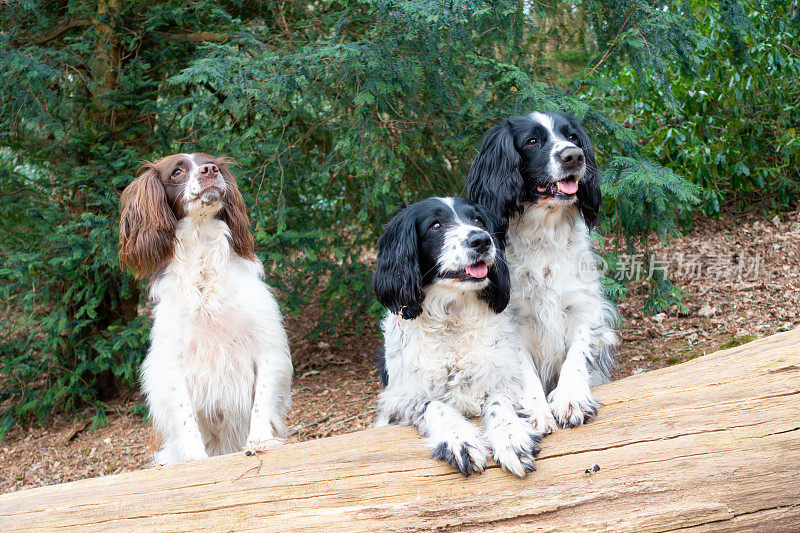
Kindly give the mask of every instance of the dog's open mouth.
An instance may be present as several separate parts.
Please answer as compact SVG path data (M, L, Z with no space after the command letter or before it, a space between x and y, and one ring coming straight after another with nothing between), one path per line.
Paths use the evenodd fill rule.
M578 192L578 180L573 176L569 176L561 180L547 186L541 186L536 188L540 196L547 197L572 197Z
M487 277L489 268L485 262L481 261L467 267L467 268L460 272L456 271L443 274L440 277L456 279L461 282L468 281L482 281Z

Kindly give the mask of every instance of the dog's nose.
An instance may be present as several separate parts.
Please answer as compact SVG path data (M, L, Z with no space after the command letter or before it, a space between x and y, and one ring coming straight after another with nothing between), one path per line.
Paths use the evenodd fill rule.
M469 234L467 238L467 246L472 249L480 253L484 253L488 251L491 245L491 239L489 235L484 232L475 231Z
M205 177L209 175L215 174L219 171L219 167L215 164L210 163L203 165L199 168L199 173Z
M564 167L571 168L579 167L584 164L585 158L582 149L575 147L569 147L562 150L558 155L559 160Z

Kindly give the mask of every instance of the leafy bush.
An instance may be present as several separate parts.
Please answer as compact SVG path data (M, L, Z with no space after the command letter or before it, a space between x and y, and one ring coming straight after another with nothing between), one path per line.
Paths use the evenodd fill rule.
M716 216L725 204L736 203L742 209L754 204L776 209L795 205L800 191L800 46L800 25L798 3L773 0L749 0L741 3L727 0L718 4L699 1L692 2L700 35L692 72L683 72L677 63L667 67L671 78L672 100L656 87L640 85L632 69L627 67L617 74L605 74L597 97L612 99L621 120L636 127L647 140L643 147L647 156L702 187L702 211L707 215Z
M654 231L664 235L674 227L673 219L694 202L695 189L678 175L647 160L632 134L612 118L599 99L587 100L582 90L597 68L635 56L642 80L663 86L665 60L681 61L695 40L684 13L667 13L647 4L626 5L596 1L590 11L582 4L538 9L528 17L521 16L517 2L468 3L419 2L395 5L382 2L363 2L356 5L336 4L326 16L337 21L333 27L308 23L303 39L275 42L274 34L240 34L226 43L207 43L205 53L169 82L191 90L167 105L181 109L182 127L198 132L210 116L225 117L224 126L203 135L203 143L216 143L219 151L241 154L239 161L260 173L280 175L280 181L259 182L253 196L264 197L275 216L256 220L257 238L270 237L271 256L291 271L313 276L314 283L283 285L293 302L310 302L321 280L327 280L321 304L327 311L321 324L328 328L360 322L366 311L380 311L368 289L370 271L362 261L394 207L432 195L448 195L460 190L482 133L500 119L535 109L566 110L583 118L601 152L600 162L617 174L612 187L606 186L607 206L613 208L604 228L622 232L638 243ZM563 47L562 36L570 38L569 49L559 50L573 65L582 60L595 67L576 71L560 88L545 82L560 65L549 59L554 47ZM308 251L297 255L297 242L305 236L325 242L326 255ZM602 28L597 36L573 35L573 8L590 28ZM652 306L656 310L675 301L667 279ZM641 33L660 45L655 56L639 57ZM348 228L342 232L319 232L334 227ZM646 205L633 205L632 200L644 200ZM618 172L624 166L639 170Z
M160 35L180 19L192 22L185 9L175 5L74 2L68 4L21 1L0 4L0 63L4 74L0 80L0 199L0 295L9 307L10 324L4 324L0 352L0 438L17 419L47 416L53 407L64 410L87 404L97 407L97 420L103 418L102 401L135 384L149 329L148 321L136 311L146 292L118 269L116 233L119 194L142 159L171 145L155 112L160 81L177 71L179 63L197 48L190 41L168 42Z
M537 3L470 1L336 1L328 3L134 2L103 1L59 3L27 0L0 3L0 148L0 198L0 294L11 310L0 347L0 434L17 420L89 403L102 415L102 400L120 387L132 386L146 348L147 320L139 312L146 290L117 268L115 232L118 196L140 162L178 151L200 150L232 156L240 163L236 174L249 205L259 254L290 313L314 304L322 311L317 333L334 336L363 328L366 315L380 311L370 291L370 253L382 225L397 205L430 195L458 193L484 130L504 117L536 109L570 111L585 120L607 175L605 230L624 231L635 246L651 233L665 234L692 202L694 188L675 174L651 162L628 127L593 90L602 74L632 64L641 85L669 92L670 65L686 63L697 41L688 11L664 12L660 3L605 1L562 3L549 8ZM654 301L663 303L675 294L665 280ZM641 39L652 44L645 55Z
M68 409L78 404L94 404L117 393L120 385L130 386L135 382L142 348L149 329L145 319L136 315L139 293L131 279L114 269L116 241L112 228L116 217L113 209L106 213L78 208L78 201L85 206L116 205L115 190L96 190L94 177L68 174L59 180L45 174L20 172L13 159L5 159L0 193L5 199L0 209L3 265L0 269L0 294L5 301L14 302L17 316L12 333L8 331L0 346L0 404L5 411L0 422L0 437L15 418L45 413L52 404Z

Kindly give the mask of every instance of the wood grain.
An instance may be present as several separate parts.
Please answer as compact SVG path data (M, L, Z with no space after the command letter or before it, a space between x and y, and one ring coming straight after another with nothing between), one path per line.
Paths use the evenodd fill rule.
M544 440L537 471L520 480L493 466L483 474L465 479L443 463L432 460L416 432L410 428L388 427L284 446L249 458L239 453L180 466L146 470L0 495L0 530L133 530L186 531L211 530L412 531L438 529L518 531L675 531L800 530L800 329L696 359L684 364L628 378L599 387L596 392L605 405L596 420L581 428L560 431ZM583 471L597 463L601 470L588 478Z

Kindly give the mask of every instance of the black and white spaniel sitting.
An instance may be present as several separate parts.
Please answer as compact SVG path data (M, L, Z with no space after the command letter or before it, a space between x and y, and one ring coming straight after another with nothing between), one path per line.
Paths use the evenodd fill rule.
M511 300L507 312L515 323L519 337L532 355L555 421L563 427L580 425L596 414L599 404L590 390L592 386L608 380L617 339L613 329L615 314L613 307L605 298L597 273L588 230L595 226L601 201L600 177L590 140L576 118L563 114L535 112L505 120L485 134L480 152L472 165L467 182L467 196L485 207L502 220L503 230L507 230L506 252L511 278ZM538 420L539 427L554 428L554 419Z
M381 361L384 389L379 396L377 425L398 424L415 426L427 439L435 458L444 459L466 476L485 469L489 453L506 470L520 477L533 470L542 434L528 421L529 410L534 409L536 399L523 396L523 376L535 373L530 358L516 341L516 330L509 314L502 313L509 300L509 274L504 258L499 219L484 208L462 198L431 198L403 209L387 225L378 243L378 255L373 284L378 300L389 310L382 323L385 341ZM483 433L466 418L483 416ZM540 390L540 400L544 402L544 392Z
M263 267L255 255L245 204L225 161L201 153L172 155L152 163L125 189L121 197L120 264L142 277L152 273L150 293L155 303L150 346L142 367L142 384L154 425L164 444L154 457L157 464L169 464L247 449L258 450L281 443L286 432L285 417L290 404L292 365L279 307L269 287L262 281Z

